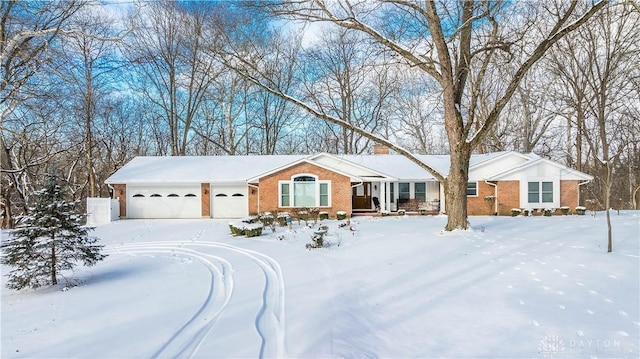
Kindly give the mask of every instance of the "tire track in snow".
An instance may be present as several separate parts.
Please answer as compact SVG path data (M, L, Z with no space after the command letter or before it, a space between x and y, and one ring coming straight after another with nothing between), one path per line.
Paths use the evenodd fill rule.
M196 352L226 306L233 292L226 289L234 285L233 279L231 275L231 264L220 257L187 248L193 246L198 247L224 249L246 256L254 262L264 274L265 284L262 294L262 305L256 316L255 323L255 328L261 340L259 357L285 357L285 334L286 330L285 315L285 290L284 279L281 267L277 261L270 257L259 252L219 242L198 241L194 239L190 241L172 241L146 242L122 245L112 252L122 253L137 252L162 252L166 253L179 252L201 260L207 266L214 277L214 271L228 283L223 284L227 298L223 306L215 313L214 318L205 327L200 329L192 328L197 317L205 312L210 314L210 310L202 309L210 306L214 284L210 288L210 292L201 310L178 331L154 356L166 356L172 352L170 356L192 357ZM210 257L221 263L226 263L221 271L212 262L203 257ZM182 337L195 331L199 336L191 340Z
M208 254L204 254L191 249L161 244L162 243L144 243L124 245L110 252L127 254L162 253L173 254L178 253L198 260L205 265L209 271L211 278L206 298L204 302L195 314L166 342L152 355L153 358L164 357L175 357L190 358L197 352L204 340L215 324L229 302L233 291L234 283L232 273L232 265L226 260L220 257ZM217 288L223 288L219 292Z

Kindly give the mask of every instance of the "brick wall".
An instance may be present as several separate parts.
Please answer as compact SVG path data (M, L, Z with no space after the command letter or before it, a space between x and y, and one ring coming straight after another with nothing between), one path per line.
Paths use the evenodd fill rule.
M248 186L248 202L249 214L252 215L256 215L260 213L258 212L266 212L270 210L265 210L261 208L259 208L258 203L258 188L257 190L258 185L257 183L253 183Z
M211 217L211 213L210 211L211 207L210 200L210 184L208 183L202 183L201 186L201 216L204 218L209 218Z
M483 181L478 181L477 186L478 196L467 196L467 207L468 215L484 215L493 214L495 206L491 204L494 203L486 200L486 196L494 196L494 187L488 184Z
M560 181L560 206L569 206L572 211L579 204L579 186L578 188L579 181L573 180L566 180L564 181Z
M335 217L337 211L344 211L350 214L352 209L351 202L351 185L349 177L344 176L317 166L305 162L301 163L260 179L259 186L259 190L260 212L271 211L269 212L290 211L292 208L282 208L278 207L278 181L283 180L290 180L292 176L304 173L318 176L318 180L331 180L331 207L323 207L319 210L328 212L330 217ZM255 208L251 206L251 195L250 198L250 211Z
M383 145L377 144L373 146L373 153L377 155L383 154L384 155L390 154L389 153L389 148L385 145Z
M520 181L498 181L498 215L511 215L511 208L521 208L520 201Z
M114 198L118 199L119 201L120 213L120 217L122 218L126 218L126 200L127 196L126 189L126 185L124 184L115 184L113 185L114 189Z

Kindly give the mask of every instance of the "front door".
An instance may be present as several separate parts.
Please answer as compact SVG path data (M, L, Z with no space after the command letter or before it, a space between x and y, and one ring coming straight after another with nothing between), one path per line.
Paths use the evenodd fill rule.
M371 186L371 182L365 182L360 185L352 188L352 206L353 210L368 210L372 209Z

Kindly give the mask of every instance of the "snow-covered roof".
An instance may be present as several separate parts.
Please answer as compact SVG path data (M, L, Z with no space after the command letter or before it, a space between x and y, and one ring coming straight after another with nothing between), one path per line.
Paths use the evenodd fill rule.
M322 167L327 168L354 178L369 178L379 177L388 180L401 180L406 181L434 179L434 176L404 156L392 154L364 155L339 155L317 154L313 155L258 155L236 156L185 156L179 157L153 156L136 157L107 179L105 183L109 184L128 183L150 184L155 183L236 183L255 180L277 169L285 168L303 161L317 164ZM526 169L526 163L540 162L540 157L534 154L522 154L510 151L472 155L470 162L470 174L476 169L487 178L502 174L506 171L496 166L495 171L487 176L487 168L492 166L493 162L504 162L508 159L518 158L525 164L517 166ZM416 157L443 175L447 177L450 161L449 155L416 155ZM511 167L509 172L517 169L517 167Z
M307 157L306 155L250 155L244 156L142 156L134 158L105 181L106 184L133 183L226 183L241 182L256 175L301 159Z

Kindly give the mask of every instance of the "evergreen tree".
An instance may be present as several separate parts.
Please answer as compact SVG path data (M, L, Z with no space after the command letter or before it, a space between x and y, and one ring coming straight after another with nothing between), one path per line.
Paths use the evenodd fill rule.
M85 216L78 213L79 201L65 201L63 189L58 185L54 176L49 175L44 189L34 193L34 206L29 209L29 214L24 217L23 223L19 228L12 232L9 239L2 246L3 254L2 263L14 268L7 274L9 278L7 287L18 290L27 287L36 288L48 285L54 285L58 284L57 277L61 271L72 269L80 262L87 266L92 266L107 256L100 253L103 246L97 244L98 238L87 235L94 228L81 225Z

